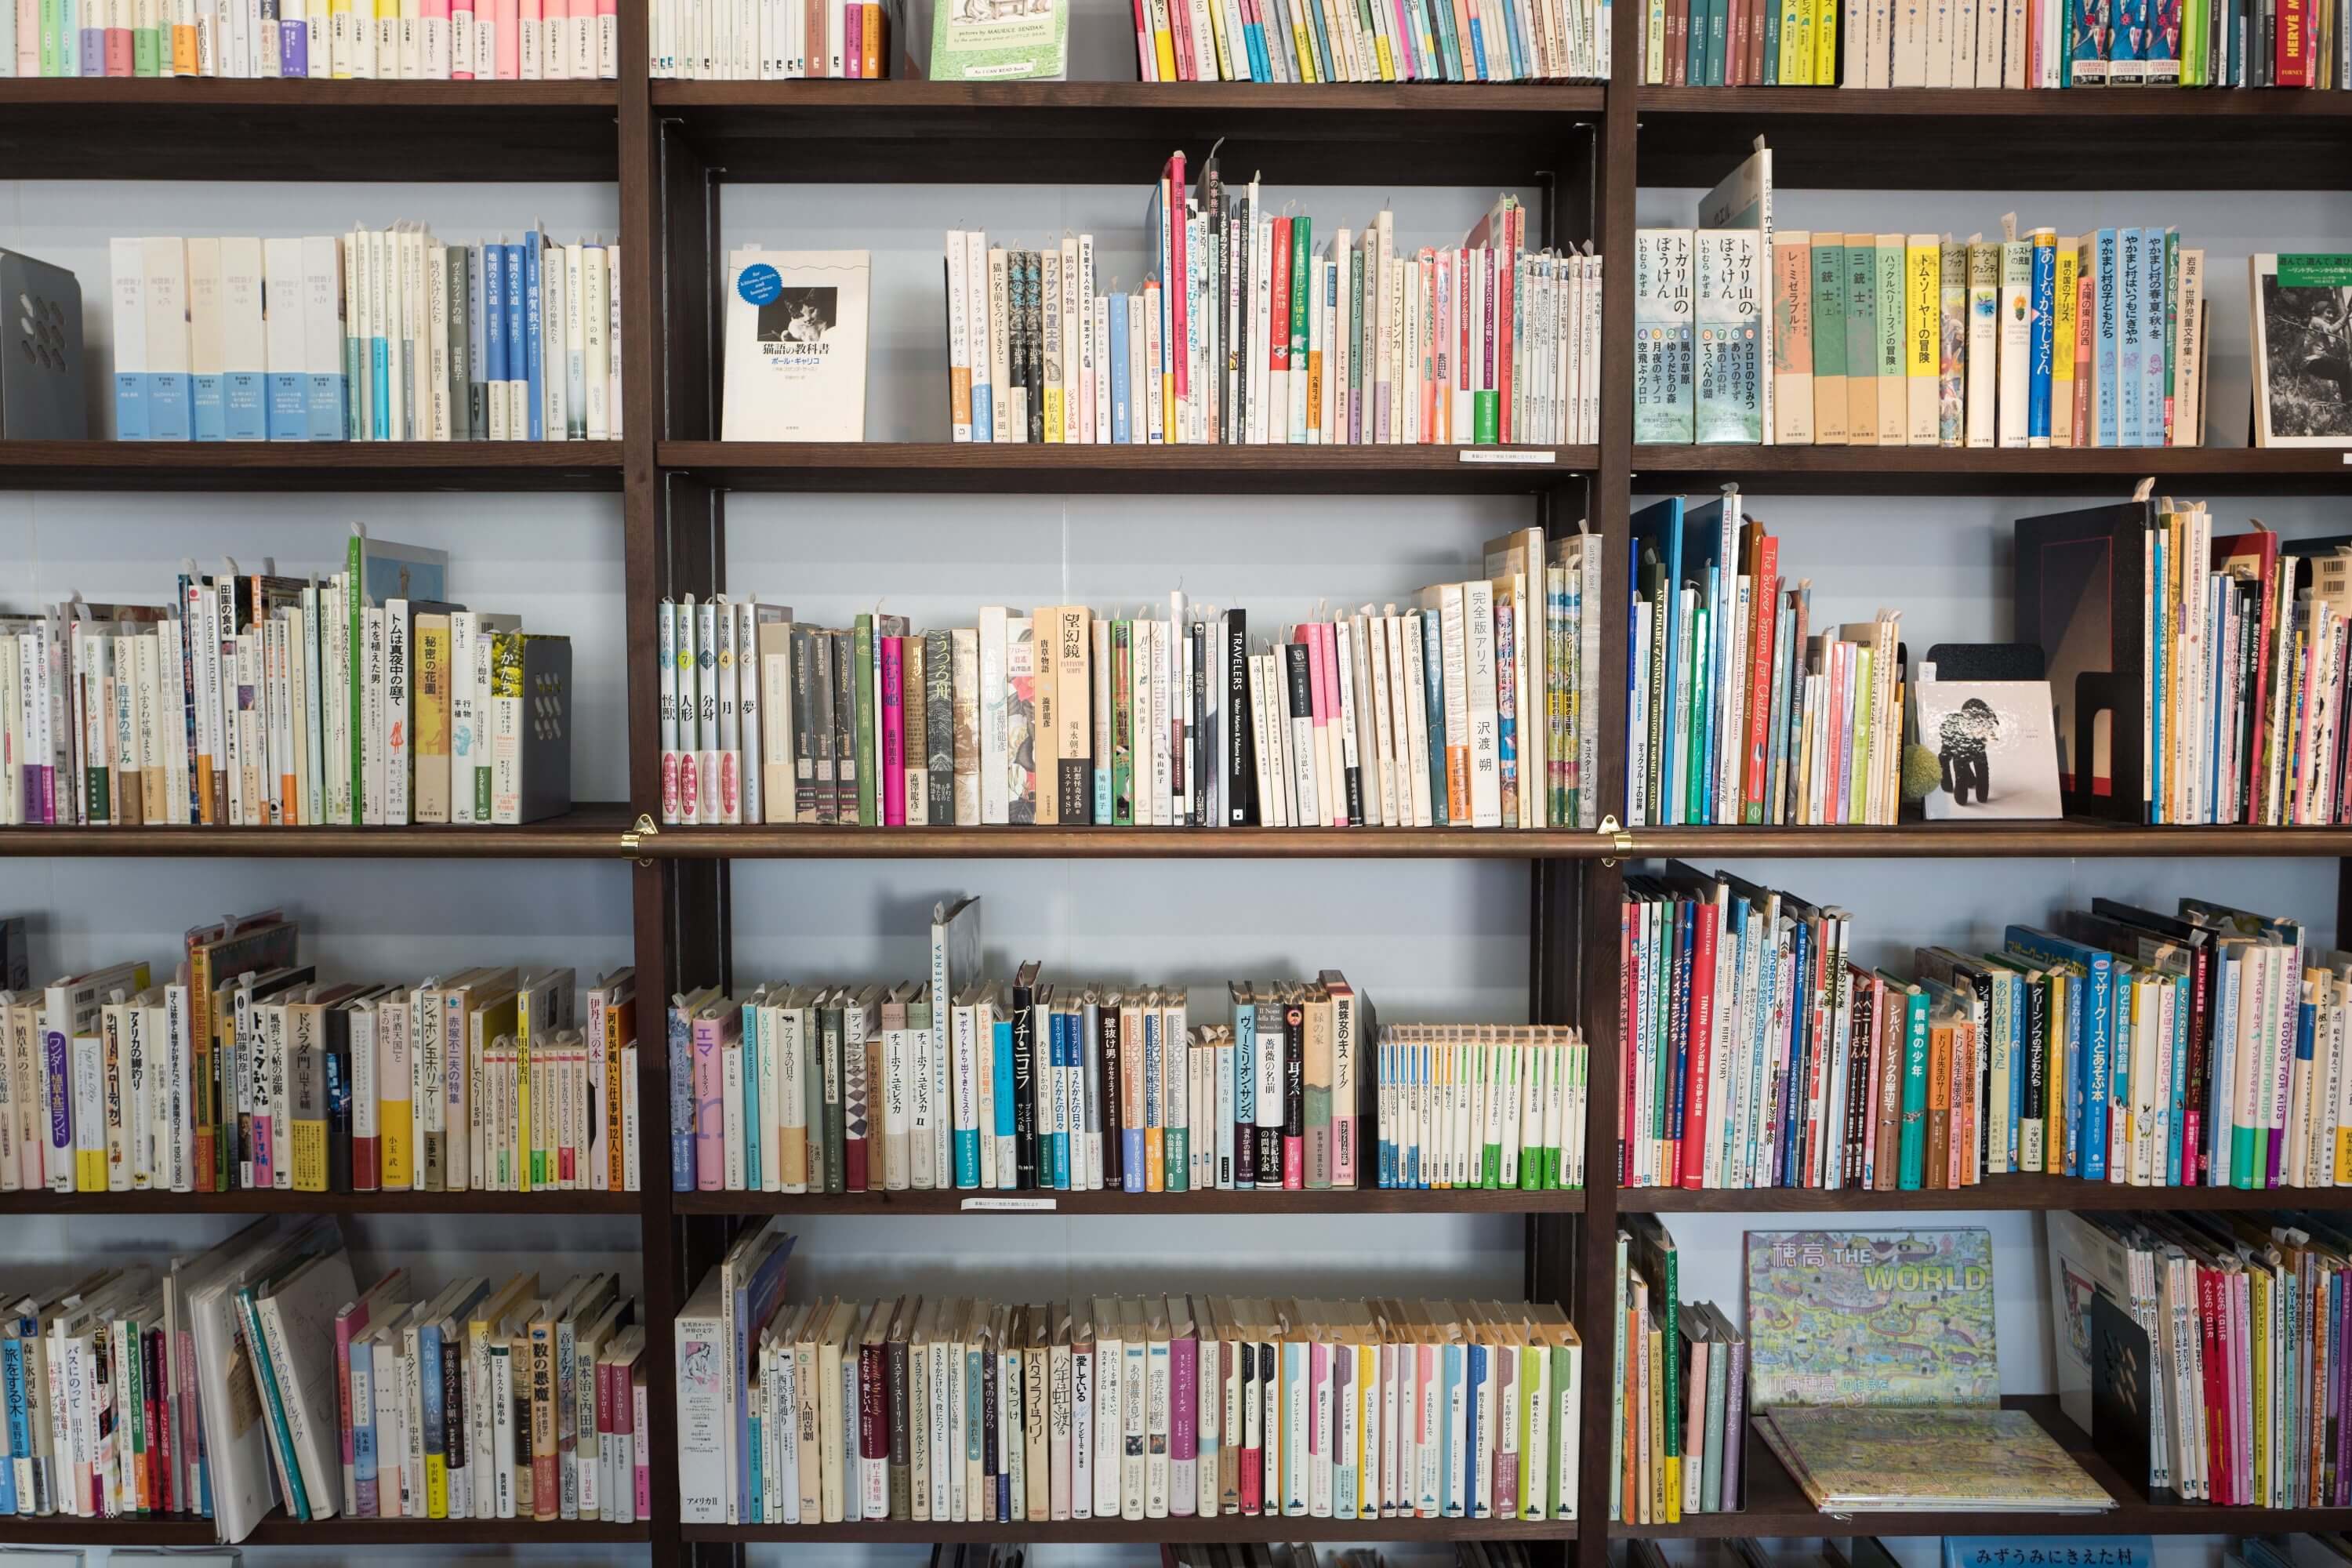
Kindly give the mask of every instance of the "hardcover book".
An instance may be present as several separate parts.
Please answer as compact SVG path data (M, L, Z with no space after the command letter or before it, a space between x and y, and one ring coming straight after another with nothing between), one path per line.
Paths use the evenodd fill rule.
M743 247L731 253L728 266L723 440L854 441L865 440L869 252L780 252Z
M1758 444L1763 439L1761 334L1761 281L1756 231L1738 229L1700 229L1696 233L1696 440L1700 444Z
M2253 439L2255 446L2320 447L2352 446L2352 255L2263 254L2250 258L2254 418Z
M1838 1513L1925 1510L2084 1513L2113 1509L2115 1501L2028 1412L1996 1408L1892 1408L1862 1410L1784 1406L1768 1410L1757 1430L1820 1510Z
M1994 1406L1999 1396L1990 1232L1972 1227L1891 1231L1759 1231L1747 1237L1747 1292L1752 1402L1760 1410L1781 1405Z
M1067 75L1068 11L1066 0L937 0L927 74L933 80L1063 80Z

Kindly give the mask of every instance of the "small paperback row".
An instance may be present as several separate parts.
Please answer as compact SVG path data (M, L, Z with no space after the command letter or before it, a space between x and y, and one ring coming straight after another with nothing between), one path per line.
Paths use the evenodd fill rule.
M1611 70L1611 0L1174 0L1136 8L1139 79L1147 82L1241 80L1295 82L1433 80L1460 82L1607 80Z
M575 440L618 438L621 405L619 247L597 240L561 245L535 229L517 243L442 244L419 222L299 238L122 237L110 241L116 438L186 441Z
M2060 1398L2068 1414L2095 1433L2101 1452L2155 1501L2282 1508L2346 1506L2352 1486L2335 1436L2352 1416L2339 1368L2350 1347L2339 1304L2352 1283L2352 1237L2334 1215L2273 1212L2225 1217L2194 1214L2050 1215L2051 1259L2069 1271L2053 1278L2053 1294L2087 1330L2087 1343L2057 1342ZM2112 1356L2143 1368L2129 1403L2118 1402Z
M1881 609L1872 620L1812 630L1810 578L1790 584L1780 572L1780 539L1743 514L1737 488L1727 486L1722 499L1695 508L1674 497L1634 513L1626 747L1629 823L1642 825L1894 824L1900 811L1905 657L1896 612Z
M674 604L661 620L664 822L807 822L895 827L956 825L1589 827L1596 822L1600 538L1583 532L1551 541L1531 529L1490 542L1480 578L1423 589L1418 607L1367 606L1339 618L1283 626L1268 644L1252 642L1244 610L1196 611L1173 594L1168 618L1099 618L1082 606L980 610L978 626L916 633L902 616L859 616L847 630L805 626L772 606Z
M949 231L946 258L950 419L955 440L1137 444L1170 443L1551 445L1597 440L1601 350L1601 258L1527 248L1524 207L1505 195L1458 246L1401 252L1386 208L1359 231L1340 226L1318 250L1311 217L1270 211L1257 176L1237 188L1223 184L1213 150L1190 191L1182 153L1170 159L1147 208L1148 265L1139 294L1097 293L1093 236L1064 237L1058 247L1027 250L992 247L983 232Z
M2352 1021L2352 955L2306 952L2300 926L2187 898L2172 916L2100 898L2047 928L2011 924L1998 952L1979 956L1943 947L1916 950L1913 978L1853 963L1851 919L1722 874L1709 879L1678 866L1630 889L1623 916L1632 1013L1620 1168L1624 1184L1941 1191L2021 1171L2144 1186L2324 1187L2352 1182L2352 1110L2345 1102L2345 1030Z
M407 11L387 0L173 0L161 6L127 0L15 0L0 6L0 75L55 78L93 77L464 80L613 79L618 77L618 16L614 0L432 0Z
M2208 331L2204 255L2167 226L2102 228L2074 237L2045 226L2021 235L2004 219L2005 237L1874 235L1723 227L1636 232L1636 440L1655 443L1924 446L1969 448L2202 446Z
M680 1501L686 1523L951 1522L1269 1515L1340 1519L1431 1518L1556 1520L1575 1517L1582 1346L1559 1308L1538 1303L1255 1300L1201 1295L1009 1305L946 1297L783 1303L783 1262L793 1239L772 1226L748 1234L702 1284L677 1319Z
M1374 1087L1379 1108L1377 1168L1381 1187L1507 1189L1531 1191L1580 1190L1584 1186L1588 1048L1580 1031L1570 1026L1381 1026Z
M518 825L570 809L570 640L521 631L517 616L471 611L447 600L445 554L370 539L354 524L341 571L299 577L236 570L204 576L184 562L173 602L166 606L68 603L37 616L0 616L0 824L73 826Z
M583 1013L573 969L474 968L415 984L320 983L315 965L297 962L297 925L271 911L188 932L177 978L159 985L143 962L63 976L38 990L0 991L0 1190L75 1192L635 1191L638 1163L633 973L622 968L588 986Z
M903 20L903 0L756 0L750 4L719 0L651 0L649 17L650 75L654 79L766 80L817 78L880 79L893 75L893 53Z

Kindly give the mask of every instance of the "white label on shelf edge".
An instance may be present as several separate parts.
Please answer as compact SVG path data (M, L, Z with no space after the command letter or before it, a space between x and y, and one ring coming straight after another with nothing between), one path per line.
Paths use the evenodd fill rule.
M1023 1198L1019 1197L974 1197L963 1199L961 1205L962 1212L1054 1212L1057 1206L1057 1199L1051 1197Z
M1503 447L1469 447L1459 450L1459 461L1463 463L1516 464L1550 465L1556 462L1557 453L1549 449L1507 448Z

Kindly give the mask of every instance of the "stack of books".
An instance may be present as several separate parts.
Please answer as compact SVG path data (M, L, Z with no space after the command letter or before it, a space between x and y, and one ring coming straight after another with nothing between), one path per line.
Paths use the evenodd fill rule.
M1575 1518L1581 1344L1559 1308L1532 1303L1257 1300L1196 1294L1013 1305L924 1296L784 1304L775 1300L791 1239L755 1231L702 1284L677 1319L680 1492L686 1523L983 1522L1294 1514L1351 1520L1427 1518L1559 1520ZM732 1352L721 1312L734 1300Z
M2333 1215L2276 1211L2224 1217L2193 1214L2051 1215L2054 1350L2062 1406L2127 1478L2145 1484L2151 1500L2281 1508L2347 1506L2352 1487L2331 1437L2347 1418L2339 1358L2346 1353L2346 1330L2335 1304L2352 1283L2352 1237ZM2119 1384L2099 1358L2108 1346L2143 1370L2133 1386ZM2085 1337L2077 1343L2068 1331L2079 1323Z
M1313 219L1274 209L1256 175L1238 188L1223 183L1213 150L1192 188L1181 152L1168 162L1147 210L1147 267L1139 293L1097 293L1093 236L1064 237L1057 247L1006 249L978 231L949 231L946 262L950 422L954 440L1107 444L1393 444L1554 446L1599 438L1601 258L1588 253L1528 249L1524 206L1504 195L1458 246L1401 253L1385 207L1360 230L1339 227L1318 251Z
M1175 5L1137 11L1138 79L1147 82L1248 80L1273 82L1489 81L1606 80L1611 73L1611 0L1544 0L1507 6L1489 0L1368 0L1337 7L1282 0L1181 0Z
M419 222L299 238L122 237L111 240L115 433L118 440L340 441L577 440L619 438L622 405L618 244L556 242L534 228L517 243L442 244Z
M449 598L446 553L371 539L353 524L341 571L299 577L236 567L207 576L185 562L166 605L58 604L37 615L0 615L0 825L107 826L518 825L571 808L569 638L522 632L519 616L470 610Z
M298 961L296 924L272 911L189 931L178 979L158 985L142 962L60 977L39 990L0 991L1 1190L73 1192L635 1191L638 1130L633 972L623 968L594 981L580 1011L573 969L478 968L407 986L378 983L320 984L316 965Z
M646 1332L636 1305L613 1273L579 1274L546 1291L534 1273L460 1279L420 1301L405 1269L394 1269L333 1313L330 1378L339 1396L345 1515L385 1519L633 1522L650 1515L650 1446L646 1420Z
M1380 1185L1411 1189L1459 1188L1539 1191L1580 1189L1583 1186L1589 1051L1580 1031L1571 1026L1391 1026L1380 1029L1377 1076Z
M53 8L12 5L0 16L0 76L441 80L614 79L618 75L618 15L614 0L434 0L409 13L381 0L291 0L267 9L237 0L178 0L161 8L67 0Z
M1881 609L1872 620L1811 630L1810 578L1790 585L1780 573L1780 540L1741 511L1738 489L1727 485L1722 499L1692 509L1677 497L1638 510L1632 520L1631 693L1627 712L1627 803L1630 825L1894 824L1899 816L1906 658L1896 612Z
M918 632L903 616L861 616L846 629L808 626L774 605L665 604L659 647L665 823L813 823L880 826L1012 825L1213 826L1591 827L1597 824L1600 539L1581 532L1554 540L1527 529L1489 542L1478 578L1424 588L1417 606L1370 605L1332 619L1279 626L1273 639L1253 643L1246 611L1202 608L1172 594L1167 618L1100 617L1081 605L979 610L976 626Z
M904 20L903 0L821 0L816 4L761 5L741 11L709 0L651 0L648 23L649 74L654 79L757 80L814 79L882 79L893 76L894 49L899 47Z

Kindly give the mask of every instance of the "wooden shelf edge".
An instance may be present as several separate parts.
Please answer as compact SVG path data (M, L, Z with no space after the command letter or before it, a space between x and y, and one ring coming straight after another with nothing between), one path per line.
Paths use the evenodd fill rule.
M273 1513L238 1545L307 1546L519 1544L572 1545L641 1542L651 1539L648 1523L610 1524L598 1521L477 1521L361 1519L338 1518L305 1523ZM10 1544L210 1547L217 1543L215 1521L199 1518L120 1518L97 1520L55 1515L0 1517L0 1542Z
M569 442L191 442L0 440L0 488L128 491L171 489L530 490L618 490L623 448L618 441Z
M1439 1541L1506 1540L1563 1542L1576 1539L1577 1521L1400 1519L1353 1521L1291 1516L1227 1515L1153 1519L954 1523L884 1521L805 1525L683 1526L679 1534L688 1543L1013 1542L1048 1543L1283 1541Z
M191 78L14 78L0 79L0 108L67 106L215 109L236 108L361 109L365 108L450 108L474 110L616 109L619 83L614 80L346 80Z
M1843 119L1990 119L2026 116L2036 120L2174 120L2188 122L2290 119L2352 121L2352 103L2334 92L2242 89L2157 89L2120 92L2087 89L1843 89L1796 87L1675 87L1643 85L1634 90L1639 113L1744 117L1764 114Z
M1993 1178L1963 1189L1926 1191L1818 1190L1777 1188L1695 1190L1671 1187L1619 1187L1613 1200L1618 1212L1746 1214L1766 1218L1812 1214L1857 1214L1887 1211L2035 1212L2055 1210L2113 1211L2117 1210L2240 1212L2305 1209L2341 1210L2352 1207L2352 1188L2241 1190L2236 1188L2129 1186L2058 1176L2017 1175Z
M1368 1189L1322 1192L1210 1192L1146 1194L1099 1192L1065 1193L896 1192L826 1194L707 1192L672 1194L671 1210L682 1215L962 1215L976 1219L1021 1215L1106 1215L1136 1221L1210 1214L1270 1217L1282 1215L1361 1213L1397 1214L1565 1214L1584 1212L1584 1192L1420 1191ZM1053 1200L1051 1208L964 1208L967 1200Z
M1221 494L1307 492L1527 493L1584 476L1598 467L1598 448L1587 446L1508 448L1360 445L1069 446L1019 443L803 443L664 441L656 447L656 463L665 469L694 471L730 488L809 491Z
M158 1215L287 1214L484 1215L612 1215L634 1217L641 1213L640 1194L584 1192L517 1193L320 1193L255 1192L180 1194L150 1192L93 1194L36 1192L0 1193L0 1215Z
M966 82L921 79L718 81L656 79L650 83L651 102L657 108L804 108L837 113L957 110L986 114L1044 110L1144 110L1267 111L1303 115L1402 110L1486 115L1603 111L1608 88L1601 83L1465 83L1445 82L1295 84L1226 82L1145 83L1133 81Z
M155 826L22 826L0 828L0 858L156 856L173 857L413 858L613 858L627 853L622 837L635 818L617 803L581 803L562 816L520 826L289 827Z

